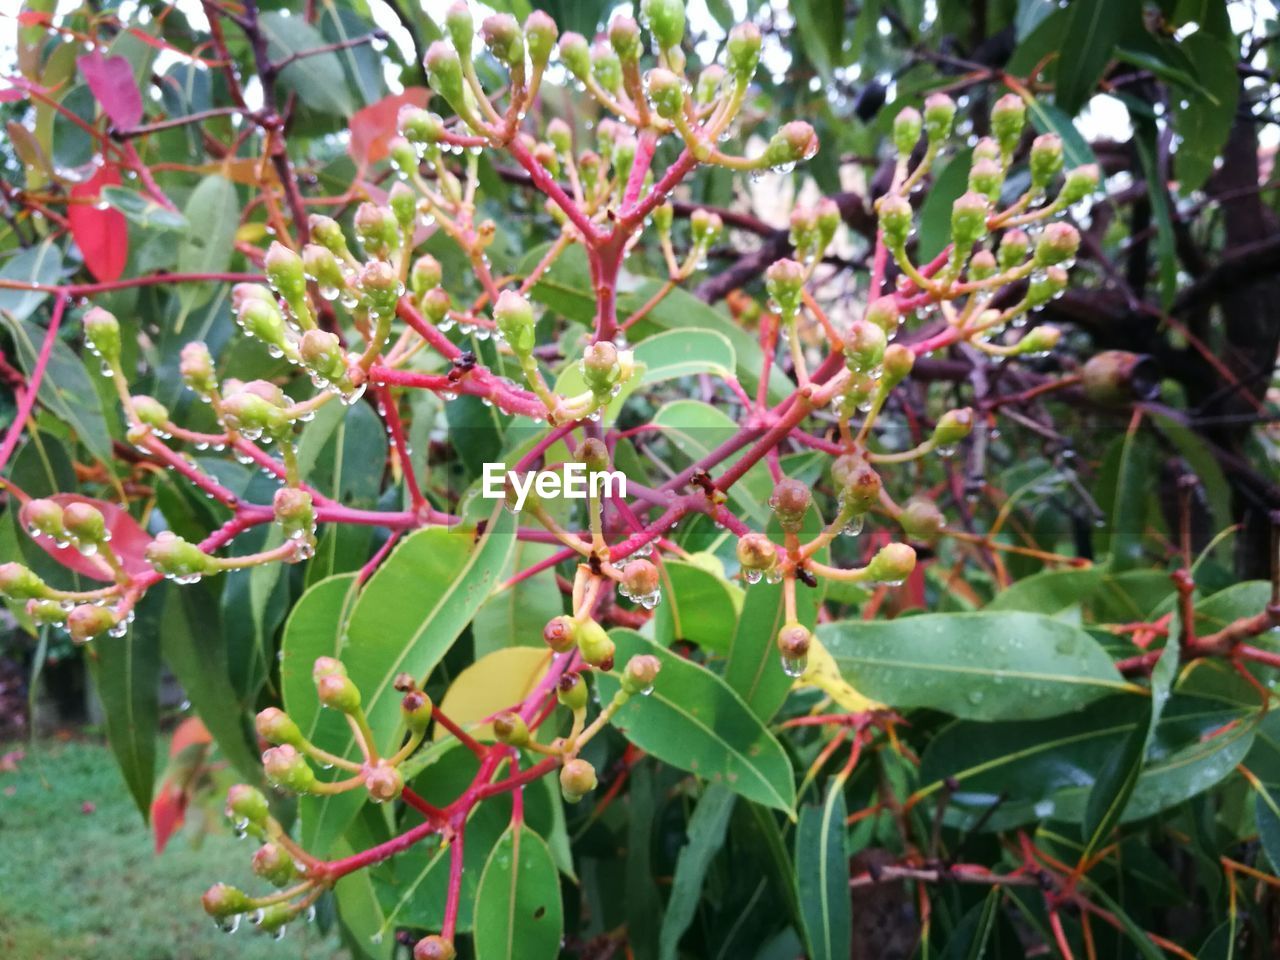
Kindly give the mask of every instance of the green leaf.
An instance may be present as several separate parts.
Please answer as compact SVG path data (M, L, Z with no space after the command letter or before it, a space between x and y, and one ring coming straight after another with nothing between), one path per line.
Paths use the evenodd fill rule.
M186 220L195 226L184 235L178 250L177 269L184 273L220 273L228 270L234 250L235 234L239 224L240 208L234 185L224 177L215 174L204 177L189 197L184 212ZM180 301L186 311L208 302L216 286L211 283L183 284L179 289Z
M698 400L674 400L658 410L651 422L688 462L696 461L708 455L720 445L737 434L741 426L720 410ZM767 466L762 461L753 465L741 482L734 485L729 492L729 501L734 511L746 513L759 524L766 523L771 513L765 503L747 494L743 487L750 485L750 478L760 477L760 484L770 487ZM725 458L720 466L727 468L741 457L740 453Z
M696 806L686 829L687 841L678 855L670 894L659 937L659 960L676 960L679 941L694 919L709 866L722 847L735 800L734 794L721 784L707 787Z
M474 940L477 960L538 960L558 957L563 927L562 907L557 870L546 844L538 834L524 826L513 826L505 832L494 847L481 875L476 903Z
M806 805L801 811L796 840L796 864L799 900L810 957L814 960L843 960L850 956L852 933L849 863L845 848L845 828L846 812L843 777L833 777L822 806Z
M166 208L140 192L116 185L103 186L100 192L100 198L140 227L162 231L186 231L189 227L189 222L181 213Z
M950 241L952 204L966 189L972 151L964 148L950 158L937 173L934 182L921 208L919 222L919 258L926 263L942 251Z
M698 645L709 651L723 654L729 652L739 609L743 603L742 590L727 580L722 567L716 573L697 563L668 559L662 566L662 601L656 610L654 621L655 639L665 647L677 640L684 640ZM719 567L719 560L705 555L694 555L699 559L709 559Z
M1280 876L1280 791L1272 790L1261 784L1256 790L1255 813L1260 842L1272 866L1272 872Z
M165 589L152 589L138 604L136 619L122 638L100 637L88 651L90 668L98 697L105 713L107 737L126 784L144 819L148 819L154 784L159 713L158 692L160 669L160 632L159 617L162 610Z
M636 746L666 763L695 774L711 783L722 783L748 799L790 813L796 797L791 763L781 745L731 688L709 671L626 629L610 632L617 646L616 662L621 665L636 654L652 654L663 664L654 692L647 696L633 696L616 714L612 723ZM608 702L620 687L613 674L601 674L599 681L602 702Z
M0 278L10 281L19 281L47 286L56 285L61 281L63 270L62 252L51 238L41 244L23 249L7 259L0 271ZM0 314L6 314L14 321L25 321L50 294L44 291L5 288L0 290Z
M1115 482L1114 497L1107 520L1109 529L1103 539L1110 556L1109 566L1112 571L1119 572L1132 569L1142 562L1148 539L1146 535L1149 502L1152 489L1149 481L1161 456L1146 433L1133 432L1125 438L1121 451Z
M839 0L796 0L789 6L795 21L800 43L796 45L824 77L829 77L834 67L842 64L845 20L844 3Z
M477 612L472 625L476 660L493 651L511 646L545 647L541 631L548 621L564 612L562 599L556 581L554 567L549 567L490 597ZM510 560L503 572L503 580L554 555L560 549L557 545L520 541L513 548Z
M1077 0L1070 6L1064 35L1060 39L1060 55L1057 62L1055 92L1056 104L1069 114L1075 114L1080 110L1093 92L1107 65L1118 37L1121 20L1112 8L1109 12L1107 0Z
M279 79L284 88L295 93L305 105L318 112L348 117L356 110L346 83L341 61L333 51L303 57L293 62L282 71ZM271 12L262 16L259 22L268 41L268 53L272 60L280 61L291 55L311 51L326 45L323 36L302 18L281 12Z
M1029 115L1034 127L1042 133L1055 133L1063 140L1064 166L1068 169L1095 162L1094 154L1088 143L1067 114L1056 106L1040 99L1033 99L1029 106Z
M1083 630L1066 623L1029 613L930 614L887 621L840 621L819 626L817 633L838 663L845 678L864 695L898 708L927 707L972 720L1036 719L1076 710L1109 693L1138 690L1123 679L1102 647Z
M988 944L995 929L1001 898L1001 892L998 887L993 887L984 901L971 909L962 919L949 939L940 960L981 960L985 956Z

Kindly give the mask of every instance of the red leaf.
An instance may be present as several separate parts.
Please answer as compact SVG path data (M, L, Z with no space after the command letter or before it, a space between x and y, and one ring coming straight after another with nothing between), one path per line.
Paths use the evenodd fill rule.
M99 104L117 129L128 130L138 125L143 115L143 102L129 61L123 56L105 57L97 50L76 59L78 67Z
M150 819L154 837L155 853L162 853L170 838L183 825L189 798L186 790L179 786L170 786L163 784L153 799L150 808Z
M104 163L90 179L73 187L70 192L72 198L85 202L69 204L67 216L71 232L89 271L98 281L107 282L118 279L124 271L128 253L128 238L127 221L122 213L114 209L100 209L98 205L101 187L121 184L118 166L112 163Z
M125 510L115 504L75 494L59 493L48 498L63 506L76 502L89 503L103 513L107 530L111 533L110 545L125 571L133 576L148 574L153 570L143 555L152 538ZM34 542L64 566L82 575L101 581L114 581L114 576L102 556L84 556L74 546L60 547L50 536L41 535L33 537ZM25 505L19 515L23 525L28 526Z
M25 91L16 86L0 90L0 103L14 102L20 100L25 99L28 95Z
M207 728L198 717L189 717L181 722L175 730L170 743L169 753L171 758L175 758L185 750L196 745L207 745L212 743L212 737Z
M388 156L390 140L397 134L396 123L399 111L404 104L425 107L430 93L424 87L408 87L402 93L389 95L375 103L359 110L351 118L348 152L356 162L362 166L378 162Z

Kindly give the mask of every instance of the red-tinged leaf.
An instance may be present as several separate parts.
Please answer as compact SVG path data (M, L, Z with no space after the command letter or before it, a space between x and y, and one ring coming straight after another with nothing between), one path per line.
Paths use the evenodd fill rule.
M213 742L212 736L203 722L197 717L188 717L175 730L171 740L169 752L171 758L175 758L188 748L198 745L207 745Z
M52 13L47 11L35 10L28 9L20 12L17 19L20 25L27 27L36 26L46 26L52 23Z
M13 102L27 98L27 93L15 86L0 90L0 103L4 103Z
M396 135L396 121L401 107L408 105L425 107L429 94L424 87L409 87L399 94L392 94L356 112L350 119L350 138L348 151L357 164L366 165L378 162L388 156L390 140Z
M129 61L123 56L104 57L100 51L95 51L77 59L77 64L95 98L115 127L122 130L127 130L137 126L143 115L143 102Z
M115 504L75 494L59 493L48 498L63 506L76 502L89 503L103 513L107 530L111 533L110 546L126 572L134 576L151 572L151 566L145 559L145 550L152 538L125 510ZM101 581L113 581L114 577L106 561L99 555L85 556L74 546L60 547L50 536L40 535L33 538L34 542L63 565L79 574ZM25 505L20 515L23 525L27 526Z
M105 163L97 171L92 178L71 188L71 197L82 202L69 204L67 215L70 229L89 271L98 281L107 282L118 279L124 271L128 254L128 230L126 217L116 208L99 209L100 188L122 184L117 164Z
M183 825L189 798L187 790L183 787L163 784L153 799L150 810L150 820L153 832L155 853L162 853L170 838Z

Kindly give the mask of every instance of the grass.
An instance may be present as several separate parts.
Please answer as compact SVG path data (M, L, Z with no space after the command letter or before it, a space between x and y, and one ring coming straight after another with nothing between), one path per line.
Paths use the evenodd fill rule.
M129 797L108 749L98 743L75 742L17 746L27 753L15 772L0 772L0 956L8 960L256 960L336 960L348 956L314 926L296 924L279 944L246 925L232 937L218 931L200 908L199 895L219 879L255 892L263 889L248 869L253 846L237 840L221 822L211 832L196 813L161 855L154 854L152 836ZM0 755L16 748L0 746Z

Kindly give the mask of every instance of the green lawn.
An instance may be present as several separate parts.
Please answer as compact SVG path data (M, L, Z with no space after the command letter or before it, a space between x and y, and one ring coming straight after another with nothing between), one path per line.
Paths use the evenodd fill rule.
M200 908L199 896L213 881L222 880L256 891L263 887L249 871L250 842L236 840L223 823L206 837L191 823L157 857L149 831L133 805L106 747L93 743L52 743L1 747L0 755L17 748L27 752L16 772L0 773L0 956L7 960L243 960L334 960L347 955L336 947L336 937L324 938L314 926L294 925L279 944L246 925L232 937L218 931ZM86 813L86 800L95 806Z

